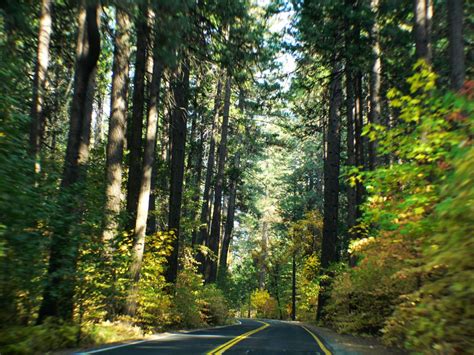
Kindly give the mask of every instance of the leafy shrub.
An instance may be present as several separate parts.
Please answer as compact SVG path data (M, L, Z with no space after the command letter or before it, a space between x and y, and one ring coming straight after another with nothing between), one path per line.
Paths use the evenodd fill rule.
M201 317L199 301L199 296L200 290L203 286L203 282L202 277L193 270L188 268L186 268L179 273L176 284L175 293L172 306L173 314L173 324L175 327L194 328L204 326L205 324Z
M183 270L179 273L175 288L175 293L172 306L173 316L173 326L177 327L192 328L200 327L210 325L224 324L228 318L229 314L227 303L222 291L218 289L215 285L209 285L203 286L203 281L202 277L197 271L197 264L192 255L192 249L185 249L185 256L183 259Z
M337 276L332 285L328 309L329 321L339 332L353 333L378 334L383 327L386 318L392 314L394 308L399 302L399 296L416 289L417 275L407 271L405 263L409 260L414 260L416 255L411 241L407 238L396 238L390 234L376 239L372 238L360 240L357 246L353 245L353 254L364 256L357 267L344 271Z
M76 346L78 343L79 327L75 325L65 324L60 324L55 320L50 318L43 325L24 327L12 327L3 329L0 334L0 352L3 354L41 354L51 350L72 347Z
M49 318L46 322L38 326L18 327L14 327L3 329L0 333L0 352L3 354L43 354L50 351L76 347L85 347L143 337L143 331L138 327L126 322L119 321L113 322L89 323L83 324L81 328L77 325L61 323L54 319Z
M387 320L384 339L388 344L403 341L409 349L442 353L474 353L474 309L472 305L474 298L474 261L473 257L474 241L472 234L474 219L474 177L472 173L472 162L474 162L474 149L470 144L465 152L460 152L453 162L454 174L443 186L443 199L430 220L436 227L436 231L428 240L429 247L425 248L424 259L427 263L423 266L426 276L424 284L418 291L405 297L404 301L391 317Z
M218 325L225 324L229 316L229 310L228 305L223 293L219 288L212 284L203 287L200 293L200 307L201 317L206 324L211 325Z
M408 349L424 353L474 353L474 316L472 302L474 298L473 249L472 231L474 224L474 182L472 171L474 156L472 141L474 130L474 86L471 82L458 94L437 92L435 88L436 76L424 65L418 63L418 72L408 80L411 92L408 96L395 91L390 92L391 105L400 112L400 123L390 130L372 125L365 132L371 139L378 138L378 151L389 156L395 163L355 178L363 178L368 196L359 230L367 231L367 237L352 244L350 252L358 258L358 266L340 273L333 284L329 306L331 316L330 320L339 330L349 332L383 332L385 341L392 345L403 345Z
M252 307L256 310L256 316L259 318L276 318L278 309L276 300L271 296L267 290L257 290L252 293L251 298L251 303Z
M171 242L174 237L172 233L163 231L147 237L147 247L145 251L139 286L139 293L137 318L136 322L147 331L160 331L170 326L173 322L172 309L173 299L169 292L164 276L164 266L166 262L166 256L169 255Z
M298 297L296 315L299 320L315 321L318 296L320 289L319 282L317 278L320 268L320 261L316 254L312 254L305 258L301 277L297 279Z
M81 346L90 346L98 344L103 344L121 341L131 339L141 338L143 335L143 330L137 326L134 326L127 322L123 321L118 321L112 322L106 321L99 323L88 323L84 325L81 330Z

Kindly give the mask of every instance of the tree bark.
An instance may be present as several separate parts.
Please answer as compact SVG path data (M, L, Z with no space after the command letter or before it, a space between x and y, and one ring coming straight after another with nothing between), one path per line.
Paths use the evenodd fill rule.
M374 19L370 34L372 42L372 54L373 58L370 76L370 85L369 94L370 108L368 118L370 124L380 124L381 108L381 99L380 95L381 85L381 73L382 69L381 62L381 53L379 37L379 27L377 17L379 6L379 0L371 0L371 7ZM376 158L376 140L369 140L369 144L368 148L369 152L369 169L371 170L375 169L377 163Z
M45 126L44 107L44 99L46 87L49 59L49 50L52 27L52 18L51 14L52 0L42 0L41 5L41 11L38 38L37 59L34 78L32 103L30 117L31 115L30 138L30 148L35 161L35 172L39 173L41 169L40 158L41 148Z
M327 268L332 262L336 261L337 222L338 212L339 179L340 157L340 122L339 113L341 102L341 80L337 70L334 70L330 86L331 98L328 125L327 150L327 157L324 162L324 209L321 265L323 269Z
M207 245L208 235L208 220L209 212L210 192L212 179L214 170L215 158L215 133L216 125L219 115L221 104L222 86L222 82L220 78L218 78L213 114L210 133L210 139L206 173L200 219L200 225L197 243L199 245ZM200 264L199 268L201 273L204 274L204 256L202 253L198 252L196 256L197 260Z
M346 164L350 168L356 167L355 139L354 128L354 115L355 111L354 102L354 86L355 82L354 67L352 63L351 52L353 45L353 41L358 38L358 27L356 26L352 29L351 24L354 20L348 16L350 9L353 9L354 5L353 0L346 0L345 3L346 7L345 28L345 54L346 68L345 72L346 80L346 100L347 138L347 160ZM352 228L356 225L357 210L356 187L346 183L347 189L347 202L348 206L347 211L347 228L348 228L346 245L348 245L350 240L355 238Z
M168 268L165 275L166 281L173 284L176 280L178 271L178 260L180 240L180 223L182 199L185 160L186 126L188 109L189 91L189 62L187 58L182 58L178 69L176 73L173 89L175 104L172 115L171 144L170 194L169 201L169 209L168 228L170 232L174 232L174 238L172 244L172 253L167 259Z
M131 316L135 315L137 307L138 285L142 263L145 245L145 238L148 213L152 174L154 161L157 134L158 112L158 100L161 83L162 67L156 52L154 58L150 95L150 103L147 121L146 142L144 149L144 154L137 213L134 231L134 243L132 251L132 262L130 268L130 276L132 284L130 288L126 306L126 313ZM159 44L155 41L155 52Z
M363 98L362 75L358 70L355 76L355 145L355 162L357 167L361 170L365 170L365 155L364 142L362 134L364 122L363 121ZM364 191L363 186L360 182L357 182L356 187L356 194L357 218L359 218L361 214L360 207L362 203L363 199L363 195Z
M276 297L279 314L279 319L282 320L283 320L283 316L281 303L279 285L279 276L280 278L279 264L276 264L275 269L274 277L275 289L275 295Z
M336 247L337 235L338 213L339 181L340 155L340 122L339 113L341 102L341 80L338 74L338 66L335 61L330 87L331 96L328 125L327 140L327 157L324 162L324 205L323 228L321 259L321 265L323 272L326 272L331 263L337 261ZM321 319L322 314L327 298L327 290L324 290L324 285L322 285L322 289L319 294L318 301L317 318Z
M217 260L219 251L220 231L222 204L222 195L224 176L225 163L227 154L227 141L229 117L231 89L231 79L228 73L226 80L223 113L220 142L218 150L218 164L216 178L214 197L214 204L213 215L211 225L211 232L209 238L209 247L214 254L215 258L208 260L208 268L206 271L206 280L208 283L212 283L216 281L217 273Z
M356 163L355 155L354 134L354 84L352 72L346 72L346 106L347 128L347 165L350 167L355 167ZM347 221L348 235L349 239L354 239L354 233L350 229L356 225L357 210L356 187L349 184L347 184L347 198L348 202Z
M414 30L416 50L416 58L420 59L424 59L427 63L431 64L432 57L431 38L431 26L433 7L432 0L414 0Z
M292 305L291 318L294 322L296 319L296 252L293 252L292 257Z
M113 68L112 80L111 107L107 147L106 174L107 181L106 192L105 218L102 239L106 246L107 258L112 257L113 248L112 242L118 228L118 223L117 219L121 209L122 193L121 189L122 185L122 165L125 135L125 130L127 118L127 95L130 51L130 39L129 35L130 27L130 19L126 10L117 5L116 14L116 29Z
M463 86L465 78L465 65L464 52L463 29L463 0L447 0L447 1L449 36L449 59L451 75L451 86L454 90L458 90Z
M87 113L91 111L87 106L88 88L100 54L100 35L98 23L98 4L86 5L85 11L80 11L79 26L74 92L71 107L71 114L67 147L61 188L64 193L78 183L83 181L85 172L85 166L87 162L90 134L90 118ZM70 235L71 224L66 223L61 228L55 231L51 241L49 265L47 275L47 284L45 288L37 322L41 323L48 317L56 317L68 321L72 320L73 308L74 283L78 245L75 236ZM77 214L81 204L80 197L69 194L65 208L65 213L70 215Z
M141 162L143 143L143 138L142 138L144 110L146 59L148 30L147 15L147 5L145 0L139 4L139 13L136 21L137 39L137 46L135 64L135 71L133 83L132 114L128 137L128 148L130 152L128 161L129 171L127 185L127 198L128 228L133 229L136 218L136 214L141 181Z
M220 256L219 268L220 272L226 272L227 268L227 264L229 248L232 239L232 235L234 223L236 201L237 189L239 174L238 170L240 167L240 151L235 154L234 170L230 178L229 195L229 199L224 234Z
M266 260L268 256L268 221L264 219L261 223L261 235L262 237L260 247L261 245L261 252L257 259L258 275L258 288L261 290L265 289L265 285L267 269Z
M198 156L197 158L195 176L194 181L195 193L194 200L199 202L200 196L200 189L202 177L203 164L204 154L204 125L202 121L200 125L199 139L199 143L197 151ZM191 244L193 248L197 241L199 231L199 227L192 230L192 239ZM198 215L198 209L196 208L192 211L193 216L193 220L196 220Z

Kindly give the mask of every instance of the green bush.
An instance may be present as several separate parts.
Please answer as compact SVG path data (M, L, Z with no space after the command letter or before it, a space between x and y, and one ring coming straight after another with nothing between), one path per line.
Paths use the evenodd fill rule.
M423 268L427 277L422 287L416 292L405 297L404 301L391 317L387 320L384 339L388 343L404 342L405 346L412 350L442 353L474 353L474 309L473 305L474 295L474 260L473 256L474 244L473 234L474 216L474 177L472 173L472 162L474 162L474 149L471 145L466 152L461 152L453 162L454 174L443 186L443 200L437 207L431 221L436 227L436 231L428 240L429 247L425 250L424 257L426 264Z
M84 324L80 327L73 324L63 324L51 318L43 324L37 326L17 327L4 328L0 333L0 354L43 354L50 351L79 347L86 347L131 339L141 338L144 335L142 329L127 322L119 321L114 322L88 323Z
M227 302L222 291L216 286L211 284L205 286L200 293L200 301L201 317L207 325L218 325L225 324L229 317L229 310Z
M406 267L405 262L414 259L416 255L411 247L412 243L409 239L394 239L391 234L383 237L366 239L361 240L357 245L352 245L359 255L365 255L357 267L346 270L337 275L332 284L330 295L330 301L327 308L328 320L338 331L345 333L379 334L387 317L391 315L396 305L400 302L399 297L416 289L417 279L415 274L405 272ZM357 253L353 249L353 254Z
M418 64L418 71L408 82L411 88L408 96L394 91L390 93L391 105L400 112L400 123L390 130L380 127L369 127L365 133L372 139L377 138L379 152L389 155L395 163L355 177L364 179L368 196L360 226L368 235L353 243L350 251L358 260L358 266L338 274L333 283L328 307L329 321L340 331L359 333L382 333L386 343L422 353L474 353L474 308L472 304L474 297L474 244L472 232L474 227L474 178L472 172L474 157L472 138L474 134L474 83L468 83L460 93L440 93L435 89L436 77L426 66Z
M143 335L143 330L140 328L124 321L118 321L112 322L106 321L101 323L89 323L82 326L81 333L81 346L90 346L98 344L103 344L116 342L131 339L141 338Z
M256 314L257 318L275 318L278 316L278 312L277 301L271 296L267 290L257 290L252 293L251 298L251 302L252 308L256 310Z
M70 348L78 345L79 341L79 327L75 325L65 324L61 324L52 319L48 319L44 324L36 326L22 327L13 327L2 329L0 336L0 354L41 354L53 350L65 348Z
M213 325L224 324L229 316L227 302L221 290L214 285L204 285L202 277L197 271L197 264L193 257L191 249L185 249L184 265L183 269L178 276L172 305L173 319L173 327L192 328Z
M203 279L193 270L188 268L180 272L176 284L175 294L173 300L172 309L174 317L173 318L173 326L184 328L197 328L205 325L205 324L201 317L199 302L199 296L200 290L203 286Z
M296 315L299 320L314 321L316 316L317 303L320 286L317 278L320 268L320 261L316 254L311 254L304 259L303 269L301 275L301 277L297 278L297 306ZM289 315L291 314L291 306Z

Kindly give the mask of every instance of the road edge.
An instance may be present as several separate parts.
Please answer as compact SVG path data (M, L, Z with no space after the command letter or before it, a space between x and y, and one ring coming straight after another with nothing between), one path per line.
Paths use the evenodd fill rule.
M378 338L374 337L364 337L338 333L331 329L323 327L319 327L313 324L299 322L317 335L328 347L333 354L342 355L377 355L381 354L388 355L404 355L409 353L406 350L397 348L388 347L382 344Z
M212 326L200 328L185 329L175 330L171 330L161 333L157 333L146 336L142 338L129 339L111 343L98 344L92 347L83 348L77 349L69 349L59 350L52 353L57 355L68 354L81 355L97 353L108 350L137 344L152 341L159 340L171 336L175 334L186 334L190 333L204 330L209 329L218 329L238 325L242 323L238 318L234 318L232 324L228 324L214 327Z

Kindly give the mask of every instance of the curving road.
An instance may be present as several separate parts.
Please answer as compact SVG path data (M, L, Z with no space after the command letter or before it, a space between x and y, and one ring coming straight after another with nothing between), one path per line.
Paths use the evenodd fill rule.
M112 354L116 355L129 354L207 354L211 355L226 354L320 354L327 355L332 354L329 350L315 334L298 324L273 320L260 320L239 319L240 324L181 333L173 333L160 336L156 339L106 347L81 353L82 354Z

